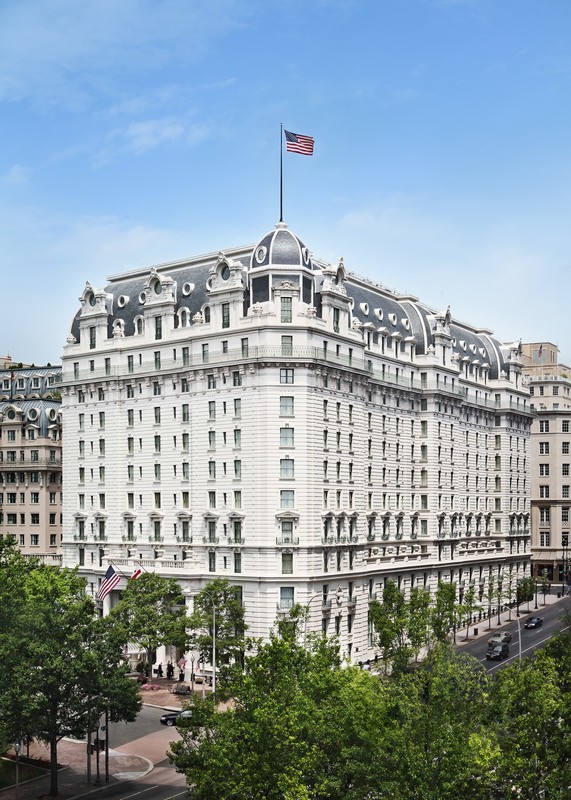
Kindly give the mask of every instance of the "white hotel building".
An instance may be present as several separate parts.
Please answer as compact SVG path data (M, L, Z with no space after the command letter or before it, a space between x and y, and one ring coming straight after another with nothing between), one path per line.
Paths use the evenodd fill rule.
M528 390L521 383L521 347L501 345L488 331L453 320L449 311L437 313L411 296L399 294L346 271L342 262L333 266L316 260L282 222L255 245L120 274L101 289L85 286L63 356L64 503L63 562L78 567L94 595L109 563L129 577L136 563L180 581L184 591L193 594L218 575L241 587L249 635L265 637L279 615L298 602L309 606L309 629L338 634L343 655L356 663L374 656L368 629L368 605L390 577L406 592L418 585L434 590L439 580L456 582L460 596L470 584L484 597L488 580L501 578L506 595L514 593L517 580L530 573L529 442L531 418Z

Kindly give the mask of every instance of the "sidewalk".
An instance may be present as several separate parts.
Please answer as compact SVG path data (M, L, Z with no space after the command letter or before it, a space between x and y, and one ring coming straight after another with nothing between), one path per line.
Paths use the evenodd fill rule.
M105 752L100 753L99 758L100 785L95 785L97 767L95 754L91 756L91 784L86 781L87 763L86 743L62 738L58 745L58 762L62 767L58 774L59 799L68 800L92 794L96 798L96 793L101 787L126 780L139 779L151 772L155 766L166 760L166 748L158 751L151 741L152 737L148 736L109 752L109 784L105 784ZM177 681L164 678L155 678L152 683L161 687L154 690L141 690L141 698L144 705L171 711L181 709L184 702L192 698L192 694L188 695L173 694L169 690ZM17 800L37 800L46 796L49 791L50 777L48 772L45 776L19 785ZM49 764L49 747L43 743L35 741L30 744L29 755L31 759L37 759ZM16 786L0 790L0 800L16 800ZM195 684L195 695L201 696L203 692L201 684ZM168 732L174 735L175 729L169 727ZM123 752L137 749L141 753ZM204 688L207 693L211 690L209 686Z

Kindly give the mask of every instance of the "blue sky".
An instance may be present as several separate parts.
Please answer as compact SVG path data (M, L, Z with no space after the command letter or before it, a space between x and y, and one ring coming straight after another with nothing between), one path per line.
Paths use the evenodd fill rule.
M562 361L571 362L571 335L568 322L571 293L570 203L571 197L571 2L565 0L159 0L2 0L0 7L0 255L2 276L0 352L35 364L58 361L86 279L102 287L108 276L128 269L255 242L279 220L279 126L316 137L315 156L284 155L284 218L317 257L336 262L343 255L347 268L397 290L411 292L436 309L450 305L454 317L493 330L500 340L551 341L559 344Z

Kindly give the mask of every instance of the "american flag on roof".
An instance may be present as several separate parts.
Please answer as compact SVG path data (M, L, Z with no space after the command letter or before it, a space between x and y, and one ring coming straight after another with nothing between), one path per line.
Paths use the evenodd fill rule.
M286 151L293 152L305 155L313 155L314 145L314 141L313 137L294 133L286 130L284 130L286 141Z
M117 586L120 581L121 575L114 570L113 565L110 565L107 570L100 586L97 596L97 600L103 601L108 594Z

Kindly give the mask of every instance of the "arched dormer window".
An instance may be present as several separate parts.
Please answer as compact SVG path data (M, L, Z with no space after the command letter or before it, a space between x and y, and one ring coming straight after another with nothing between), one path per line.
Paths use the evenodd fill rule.
M135 334L139 335L143 334L144 330L144 321L143 317L138 316L135 320Z
M205 306L203 310L203 318L205 323L209 323L211 320L210 306Z
M190 311L186 308L181 308L178 313L179 325L181 327L188 327L190 324Z

